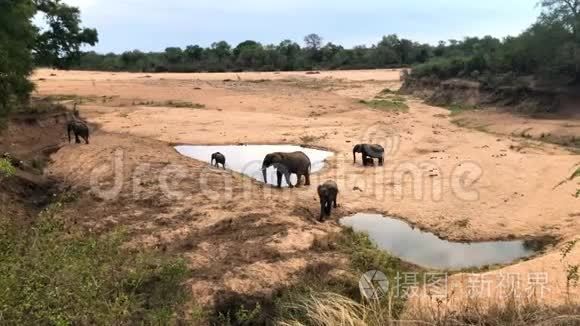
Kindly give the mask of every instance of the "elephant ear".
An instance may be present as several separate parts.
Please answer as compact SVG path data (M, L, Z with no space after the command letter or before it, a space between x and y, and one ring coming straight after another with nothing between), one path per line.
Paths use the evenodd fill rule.
M274 154L272 154L272 157L271 162L274 163L280 163L283 159L282 154L278 153Z

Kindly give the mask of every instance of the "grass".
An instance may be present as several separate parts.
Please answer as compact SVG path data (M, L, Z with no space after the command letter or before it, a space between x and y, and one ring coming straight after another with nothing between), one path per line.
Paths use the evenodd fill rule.
M374 109L389 111L402 112L408 112L409 106L403 101L398 100L389 98L390 99L376 99L369 100L360 100L359 103L364 104Z
M136 102L135 105L138 105L154 107L167 107L182 108L201 109L206 107L202 104L185 101L168 100L163 102L150 101L146 101Z
M464 112L469 111L475 110L479 108L478 106L464 103L453 103L444 107L447 109L451 112L451 115L457 115Z
M0 305L0 324L47 324L60 325L83 324L169 324L187 319L180 310L188 298L188 293L181 284L189 275L185 263L181 260L164 257L154 252L134 251L120 248L125 239L122 233L116 232L98 236L82 232L67 225L59 215L65 202L75 199L70 196L65 196L41 212L36 221L29 225L6 216L0 216Z
M341 232L315 239L311 249L318 255L335 254L340 253L350 261L337 274L337 266L332 263L314 262L302 270L291 286L277 290L272 297L249 297L238 294L231 295L221 295L220 299L225 301L218 304L215 311L211 314L208 320L210 324L223 325L256 325L269 324L274 320L279 321L292 319L304 322L308 321L308 307L302 304L305 299L315 296L319 293L333 293L339 296L343 296L349 300L360 301L361 297L358 282L362 274L370 270L380 270L388 276L392 284L395 277L406 267L400 260L379 249L374 245L366 234L355 232L351 229L345 229ZM388 308L390 315L397 316L401 313L405 299L391 296L381 301L381 307Z
M349 258L349 265L342 277L328 277L328 271L334 268L330 266L311 266L304 274L296 285L282 291L276 302L277 311L276 316L279 321L291 320L310 325L340 325L340 323L318 324L311 317L312 311L331 303L333 299L338 299L342 303L348 303L347 307L357 311L359 306L354 302L362 300L358 286L358 281L362 274L372 270L382 271L388 278L391 284L395 284L395 278L402 272L412 272L416 268L407 266L399 259L378 248L365 233L358 233L349 228L345 228L342 232L328 235L322 238L317 238L312 245L312 250L319 252L340 252ZM388 316L398 316L402 311L405 301L405 297L398 297L394 295L395 287L390 287L388 296L381 299L376 307L388 311ZM328 313L334 307L326 307ZM319 294L324 294L324 298L320 299Z
M507 293L496 301L485 305L478 299L467 299L459 303L456 299L450 305L453 294L434 300L416 300L408 302L403 316L397 308L397 299L393 297L376 300L360 300L342 293L325 289L302 294L294 298L291 306L294 313L285 315L279 320L279 324L289 326L316 325L355 325L359 326L412 325L472 325L489 326L568 325L580 325L580 306L572 302L555 307L546 305L536 298L528 297L516 297L512 294ZM322 239L315 242L315 248L325 250L329 247L352 254L351 250L364 253L370 250L374 253L373 246L365 235L346 230L337 238ZM567 242L561 251L562 260L566 268L568 289L579 284L580 277L578 265L570 264L564 260L579 240ZM361 260L355 255L351 255L351 263L355 270L384 265L386 253L376 252L370 256ZM401 264L388 263L385 267L396 267L391 271L402 270ZM378 264L367 264L370 260ZM393 263L393 257L386 260ZM471 273L482 271L476 270Z
M289 318L284 320L279 324L289 326L316 325L349 325L364 326L413 325L463 325L496 326L560 325L577 325L580 321L580 306L571 304L558 307L551 307L531 300L519 302L515 299L507 298L506 304L494 304L484 310L475 300L467 302L458 310L449 311L444 308L417 304L410 313L412 317L400 320L391 317L387 308L377 302L365 303L360 303L341 295L333 293L317 293L303 299L298 305L304 309L305 319Z
M4 158L0 158L0 180L4 177L9 177L14 175L16 171L14 166L11 163L9 159Z

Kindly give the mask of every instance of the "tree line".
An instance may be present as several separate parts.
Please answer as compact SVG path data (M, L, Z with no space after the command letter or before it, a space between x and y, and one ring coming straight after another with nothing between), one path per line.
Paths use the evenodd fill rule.
M462 40L443 41L436 45L420 43L393 35L386 35L374 45L348 48L330 42L324 43L322 37L316 34L307 35L302 45L290 40L285 40L276 45L266 45L250 40L242 42L234 47L223 40L206 47L191 45L184 48L168 47L162 52L127 51L120 54L103 54L79 51L82 45L95 45L99 38L95 29L81 27L80 13L78 8L66 5L59 0L0 0L0 114L8 109L26 101L33 87L28 78L35 66L47 66L66 69L117 71L162 72L277 71L328 69L364 69L413 66L411 75L421 77L427 76L442 79L459 77L477 79L492 82L499 79L509 81L518 76L531 75L552 80L579 83L580 79L580 0L541 0L542 13L534 24L518 36L500 39L489 36L483 37L468 37ZM41 28L33 25L32 18L38 13L42 13L47 25Z
M492 79L501 77L507 80L514 76L533 75L554 80L565 79L580 81L580 0L540 0L539 5L544 9L537 21L520 35L501 39L490 37L467 37L462 40L441 41L436 45L424 44L393 35L386 35L374 45L348 48L329 42L324 44L323 38L316 34L306 35L302 46L291 40L285 40L277 44L266 45L250 40L242 42L235 47L222 40L204 48L198 45L189 45L184 48L168 47L162 52L127 51L120 54L100 54L93 52L83 53L73 68L91 70L147 72L212 72L235 71L286 71L301 70L368 69L413 66L413 76L432 76L442 79L458 77L465 78L483 78Z
M216 42L205 48L198 45L189 45L184 48L176 47L168 47L162 52L143 52L138 50L128 51L118 54L98 54L94 52L84 53L75 69L85 69L115 71L154 72L206 72L243 71L266 71L279 70L283 71L325 69L359 69L406 66L425 62L429 58L430 46L405 39L401 39L396 35L385 36L379 43L371 47L359 46L349 49L331 42L323 44L323 38L316 34L310 34L305 37L303 46L291 40L285 40L276 45L264 45L251 39L234 46L224 41Z

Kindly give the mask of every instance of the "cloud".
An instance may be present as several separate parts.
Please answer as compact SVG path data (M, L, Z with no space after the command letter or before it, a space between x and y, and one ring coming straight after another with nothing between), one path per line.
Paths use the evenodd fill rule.
M161 50L168 46L184 46L190 44L208 45L217 40L225 40L233 44L249 39L253 39L265 43L277 43L287 38L300 42L307 33L318 33L327 40L347 46L376 43L383 35L395 33L421 42L435 42L442 39L459 38L470 35L486 35L502 36L518 33L531 24L537 15L537 8L528 0L490 0L482 1L446 0L409 0L403 1L363 0L354 1L340 0L197 0L193 1L183 0L63 0L67 3L80 7L84 26L98 28L100 41L96 49L100 51L121 51L129 49Z

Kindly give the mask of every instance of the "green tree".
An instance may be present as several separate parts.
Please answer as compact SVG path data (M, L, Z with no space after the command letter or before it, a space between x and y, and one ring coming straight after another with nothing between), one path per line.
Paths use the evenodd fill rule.
M33 68L33 64L31 51L34 46L35 36L35 30L30 21L36 12L34 4L30 1L14 0L2 0L0 3L0 117L6 113L11 106L26 101L32 89L32 85L27 78L30 74Z
M304 37L304 40L308 54L309 59L314 62L319 62L322 60L322 56L321 49L323 38L318 35L313 33L308 35Z
M294 70L298 69L297 64L298 58L301 54L301 50L300 45L290 40L284 40L277 46L277 50L279 54L279 59L278 66L283 70Z
M571 31L574 44L573 48L575 65L574 83L580 83L580 0L541 0L540 4L544 10L541 20L552 22L556 21L562 23L565 27Z
M34 50L37 64L42 65L52 66L60 68L68 68L80 58L80 48L84 43L93 46L98 42L98 35L96 29L86 28L81 28L80 12L79 9L60 2L60 0L35 0L36 9L44 14L48 28L44 31L38 33Z
M237 65L244 68L252 68L256 69L263 65L265 56L264 50L261 44L257 42L251 40L247 40L239 44L233 49L233 53L234 59Z
M202 58L202 54L203 56L204 49L198 45L188 45L184 51L184 56L190 61L200 61Z
M183 61L183 52L181 48L179 47L168 47L165 49L164 56L168 63L173 64L177 64Z

